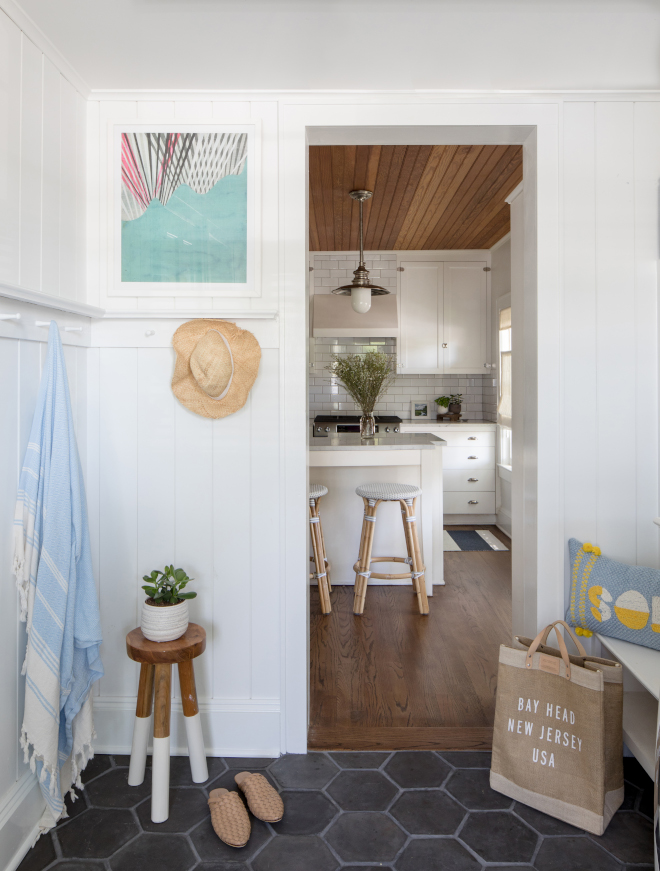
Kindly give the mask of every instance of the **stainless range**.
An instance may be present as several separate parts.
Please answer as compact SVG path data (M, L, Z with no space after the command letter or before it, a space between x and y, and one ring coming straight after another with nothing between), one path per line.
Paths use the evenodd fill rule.
M322 437L342 433L360 433L360 416L348 416L319 415L314 418L313 431L314 437ZM400 432L401 417L393 416L375 415L376 431L379 435L396 434Z

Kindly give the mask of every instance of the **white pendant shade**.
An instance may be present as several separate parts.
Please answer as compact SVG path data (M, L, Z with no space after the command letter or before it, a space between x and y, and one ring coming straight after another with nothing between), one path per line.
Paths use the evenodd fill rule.
M363 314L367 313L370 309L372 304L371 297L371 288L360 288L351 288L351 306L356 313Z

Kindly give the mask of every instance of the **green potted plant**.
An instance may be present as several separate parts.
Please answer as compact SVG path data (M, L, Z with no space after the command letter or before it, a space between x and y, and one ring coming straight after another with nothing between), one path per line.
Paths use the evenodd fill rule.
M438 408L437 415L437 419L442 419L443 415L448 413L448 409L450 397L446 396L439 396L434 401Z
M147 582L142 588L148 596L143 605L141 617L141 628L144 635L148 640L160 642L175 640L185 633L189 624L188 600L195 598L197 592L183 592L188 583L192 580L183 569L165 565L163 571L155 570L142 578Z
M396 378L396 356L374 351L362 355L350 354L343 356L333 355L332 362L327 368L361 409L360 432L362 438L372 438L375 434L375 421L373 413L375 405Z
M448 409L449 413L455 413L457 414L461 412L462 394L452 394L449 398L449 402Z

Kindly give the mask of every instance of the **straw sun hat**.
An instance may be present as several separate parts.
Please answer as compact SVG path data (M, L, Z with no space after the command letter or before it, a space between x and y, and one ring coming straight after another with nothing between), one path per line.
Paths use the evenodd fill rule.
M172 383L172 390L181 403L195 413L208 418L222 418L235 412L244 406L257 375L261 356L261 349L254 335L230 322L212 319L196 319L183 324L174 334L172 341L177 355Z

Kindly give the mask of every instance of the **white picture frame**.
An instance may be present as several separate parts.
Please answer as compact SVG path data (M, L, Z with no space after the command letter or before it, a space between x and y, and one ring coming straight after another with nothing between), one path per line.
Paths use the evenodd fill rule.
M411 420L429 419L429 403L425 401L417 401L411 400Z
M248 298L261 296L261 222L258 217L261 211L261 135L260 124L257 120L248 124L204 124L184 125L173 123L113 124L111 132L113 225L110 258L112 273L107 290L108 297L231 297ZM247 222L246 281L242 282L122 281L122 211L121 207L122 189L121 156L122 133L142 133L246 133L248 138L246 163L247 171Z

